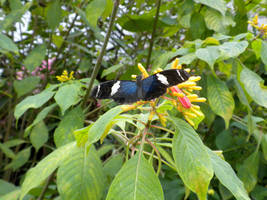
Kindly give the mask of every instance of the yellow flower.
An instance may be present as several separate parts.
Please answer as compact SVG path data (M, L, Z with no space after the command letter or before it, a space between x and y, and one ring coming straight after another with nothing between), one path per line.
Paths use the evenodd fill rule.
M65 82L70 80L74 80L73 74L75 73L73 72L72 70L68 76L68 71L66 70L64 70L62 74L63 75L57 76L56 75L57 80L61 82Z
M165 96L163 98L171 101L174 106L178 111L182 113L184 117L191 125L195 127L204 117L204 115L201 111L199 106L191 103L196 102L204 102L207 100L202 97L198 97L198 95L193 93L194 90L199 90L203 89L199 86L198 87L196 82L202 78L199 76L191 76L187 81L177 85L169 88L167 93L171 95L172 99ZM150 117L152 118L156 113L162 125L165 126L166 122L165 113L158 113L156 110L156 106L155 101L151 101L140 101L133 105L127 105L123 106L123 110L126 111L135 109L144 104L149 103L152 109ZM144 78L148 77L149 75L144 67L139 62L138 67L142 74ZM175 59L172 64L172 69L182 69L182 66L178 64L180 60ZM159 68L153 73L157 73L163 70ZM137 77L136 75L132 75L133 79ZM190 69L184 69L188 72L190 72Z
M256 16L251 20L253 21L248 21L248 23L258 30L263 37L263 38L267 38L267 25L265 24L263 24L259 25L258 22L258 15L254 15Z

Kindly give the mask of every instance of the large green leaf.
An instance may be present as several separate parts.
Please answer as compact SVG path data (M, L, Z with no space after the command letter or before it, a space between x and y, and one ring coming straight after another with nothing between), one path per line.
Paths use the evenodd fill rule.
M237 200L250 200L250 199L244 187L242 182L240 180L236 175L234 171L228 163L220 158L217 154L213 152L209 149L207 148L209 155L210 156L214 172L216 176L219 180L221 184L222 184L229 190L230 190Z
M94 0L90 2L86 8L86 17L90 25L94 27L95 28L97 27L97 23L98 19L102 14L105 10L106 2L106 0Z
M111 129L113 124L114 124L113 119L123 111L120 105L111 109L101 116L93 125L89 130L88 135L88 139L89 143L93 143L97 141L101 138L102 135L107 134L110 129Z
M68 84L59 88L54 98L56 102L59 106L61 109L62 114L64 114L67 109L71 106L77 104L80 100L80 93L81 89L79 85L77 84Z
M23 63L27 69L31 72L36 68L39 67L42 62L45 58L46 52L46 45L44 44L40 45L39 45L32 50L23 62Z
M228 128L229 124L229 120L231 119L235 105L232 95L228 89L225 83L217 78L211 75L207 77L207 95L209 103L210 106L214 113L224 118L225 122L225 127Z
M36 151L37 152L40 148L41 147L47 142L48 138L48 129L43 121L41 121L35 125L31 132L30 139L33 146L35 147Z
M223 33L227 33L227 26L231 25L234 26L235 24L235 23L231 17L231 16L228 15L224 16L220 13L218 11L211 9L207 9L205 12L204 17L207 27L208 28L217 32Z
M14 88L18 96L19 97L23 96L23 95L28 93L32 91L39 83L40 81L40 77L36 76L31 76L29 77L24 78L26 79L20 80L15 80L14 83Z
M20 200L22 200L25 195L32 189L40 185L49 175L53 173L58 166L64 161L70 157L71 153L76 147L76 144L77 143L73 142L71 143L63 146L57 149L51 153L42 160L34 167L30 169L27 173L24 181L22 185L21 191Z
M56 129L54 135L54 141L57 147L64 145L74 140L74 138L73 131L82 127L83 127L84 117L83 111L82 110L80 106L79 106L75 108L66 113Z
M121 200L163 200L164 198L162 189L159 180L156 175L152 167L149 163L143 156L141 153L138 153L126 163L117 174L110 187L108 193L106 200L114 200L112 199Z
M7 15L0 23L0 32L3 32L1 31L6 30L11 27L14 23L15 22L19 21L24 13L31 7L32 3L30 2L29 2L25 4L22 8L14 10Z
M154 18L156 11L157 10L153 9L152 10L146 13L137 15L132 15L128 14L124 15L118 19L118 23L125 29L132 32L139 32L148 31L152 31L155 18ZM172 26L172 24L160 17L158 20L157 26L162 28L164 27L168 27Z
M28 109L33 108L38 108L42 106L45 103L53 96L55 92L50 91L48 90L44 90L44 91L36 95L26 97L25 99L18 104L16 105L14 114L17 120L20 116L24 114Z
M196 55L199 59L203 60L208 63L211 69L213 70L213 66L216 61L220 56L220 52L218 47L216 46L209 46L205 48L201 48L196 51Z
M3 49L5 51L10 51L15 53L18 54L18 49L15 43L8 37L0 33L0 50Z
M251 192L257 183L257 178L259 166L259 153L257 152L255 152L252 154L247 158L246 158L242 164L238 166L238 174L239 178L243 181L245 187L248 192Z
M213 171L210 158L205 146L197 134L191 126L184 121L180 119L176 118L171 118L172 121L175 127L175 134L173 140L172 147L173 155L178 173L187 187L198 195L199 200L205 200L207 195L208 188L210 181L213 176Z
M198 38L204 39L204 34L206 30L206 26L204 18L202 14L194 12L192 16L190 22L190 31L189 33L191 37L190 39L193 40L200 39Z
M245 51L248 45L248 42L246 41L243 41L239 42L226 42L219 46L219 48L221 52L221 56L223 59L227 59L236 57L238 56Z
M103 196L105 188L105 181L106 177L105 177L103 169L102 164L93 146L87 153L86 147L80 148L76 146L72 151L69 156L69 158L64 161L60 166L57 173L57 185L59 193L62 199L68 199L91 200L99 200Z
M51 29L55 29L59 24L61 20L61 5L59 0L54 0L56 1L52 1L52 2L47 8L46 19L48 23L48 25Z
M8 165L5 166L5 169L13 168L11 169L15 170L19 168L25 164L29 159L31 151L31 147L29 147L19 152Z
M222 15L224 15L227 9L226 4L224 1L225 0L193 0L197 3L200 3L206 5L219 11L219 13L220 11Z
M122 154L118 154L111 156L110 159L108 159L105 163L104 167L104 171L106 175L108 183L110 184L119 170L120 170L123 164L124 159L124 155ZM99 155L99 152L98 153Z
M244 67L240 75L240 80L243 84L245 88L245 89L249 95L255 102L264 107L267 108L267 87L263 85L264 81L264 80L254 72L245 67Z
M261 46L261 58L263 62L265 65L265 69L267 69L266 67L267 65L267 41L263 41L262 39Z
M48 106L45 108L40 112L38 114L34 120L32 124L29 125L25 130L24 136L27 136L32 128L34 126L44 119L45 119L45 118L49 112L55 108L56 104L54 104L56 103L52 104L49 106Z

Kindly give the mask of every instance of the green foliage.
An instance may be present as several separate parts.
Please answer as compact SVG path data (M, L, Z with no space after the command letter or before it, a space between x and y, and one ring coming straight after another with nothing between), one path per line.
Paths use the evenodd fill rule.
M266 21L266 0L198 0L176 1L153 1L147 0L125 1L109 0L69 1L33 1L29 3L17 0L1 0L0 42L0 156L0 199L95 199L131 199L204 200L208 199L221 200L262 200L266 198L267 128L266 117L267 99L266 78L267 62ZM140 75L137 66L141 62L151 75L155 70L172 68L176 57L183 69L190 68L191 79L183 84L170 88L166 94L152 101L129 105L117 105L110 100L96 100L91 98L89 88L107 80L133 80L132 75ZM180 95L172 91L176 89L181 91ZM197 85L198 75L202 78ZM114 16L110 16L118 9ZM258 21L254 17L258 14Z
M178 119L172 118L172 121L175 126L176 133L175 133L172 145L173 151L173 155L178 173L187 187L198 195L199 200L206 199L208 188L210 181L213 176L213 171L210 158L206 149L204 145L201 140L193 129L193 128L182 120Z
M162 189L159 181L152 167L146 159L139 153L127 161L117 174L111 185L106 200L116 199L120 200L127 199L131 200L140 199L151 199L160 200L164 199Z

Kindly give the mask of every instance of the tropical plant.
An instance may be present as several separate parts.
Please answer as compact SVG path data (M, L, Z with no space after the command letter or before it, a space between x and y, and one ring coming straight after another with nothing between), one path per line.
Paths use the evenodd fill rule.
M263 200L267 195L267 134L266 113L267 103L266 72L267 68L267 0L177 0L171 1L131 0L48 1L0 0L0 45L0 139L0 199L47 199L142 200L207 199L226 200L231 199L246 200L250 199ZM139 75L145 78L163 70L170 69L183 69L191 75L187 81L169 88L164 96L148 101L141 101L128 105L119 105L111 100L98 100L90 97L92 88L102 82L115 79L126 80L133 80Z

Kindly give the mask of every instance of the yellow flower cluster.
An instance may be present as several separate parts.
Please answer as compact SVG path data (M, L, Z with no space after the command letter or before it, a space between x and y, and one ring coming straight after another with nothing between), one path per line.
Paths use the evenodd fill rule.
M192 102L204 102L207 100L206 99L202 97L198 97L198 95L194 94L193 93L194 90L199 90L203 89L199 86L197 86L196 82L200 80L202 78L199 76L191 76L187 81L172 87L168 89L168 93L175 98L169 98L164 96L163 98L170 100L177 109L183 114L185 119L193 126L195 125L194 120L197 118L204 118L204 114L201 111L199 106L197 105L193 105ZM140 101L135 104L131 105L126 105L121 108L125 111L135 109L139 106L148 103L150 103L152 110L150 116L151 120L155 113L156 114L163 125L165 125L167 120L166 121L165 114L163 113L158 113L156 110L156 105L155 101ZM147 78L149 75L144 67L139 62L138 67L142 74L144 78ZM172 64L172 68L175 69L180 69L183 67L180 65L178 65L179 60L177 58ZM153 73L157 73L159 72L163 70L159 68ZM190 70L191 69L185 69L189 74ZM131 77L136 78L136 74Z
M64 70L62 74L63 75L57 76L56 75L57 80L61 82L65 82L70 80L74 80L73 74L75 73L72 71L71 71L69 75L67 70Z
M200 80L202 78L199 76L191 76L187 81L170 88L171 92L169 92L170 95L179 97L172 101L174 106L176 106L179 111L183 114L185 119L193 126L195 126L194 119L199 118L204 118L204 114L201 111L199 106L197 105L192 104L192 102L205 102L206 98L202 97L198 97L198 95L193 93L194 90L199 90L203 89L199 86L197 86L196 82ZM182 66L178 64L180 59L176 58L174 62L172 64L172 68L175 69L180 69L183 67ZM184 69L188 72L190 72L190 69Z
M261 34L263 35L263 38L267 38L267 24L261 24L259 27L258 20L258 15L255 15L253 19L251 20L253 21L248 21L248 23L258 30L260 33Z

